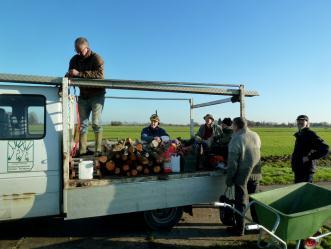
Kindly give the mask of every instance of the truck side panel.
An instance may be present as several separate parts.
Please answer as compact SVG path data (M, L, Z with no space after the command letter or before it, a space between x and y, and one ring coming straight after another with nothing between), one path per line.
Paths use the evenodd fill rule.
M127 183L118 183L102 186L80 187L66 189L68 208L67 218L71 219L125 213L158 209L202 203L208 203L217 201L220 195L224 193L225 185L225 174L219 174L217 175L207 176L187 177L174 179Z

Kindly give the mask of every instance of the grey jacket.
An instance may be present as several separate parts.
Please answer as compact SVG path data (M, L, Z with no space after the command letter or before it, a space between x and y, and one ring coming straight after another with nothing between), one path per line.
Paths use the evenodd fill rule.
M260 153L261 143L260 138L257 133L250 130L247 128L234 133L231 140L229 144L229 150L228 165L227 178L226 182L228 186L235 184L237 185L246 186L248 180L252 171L254 166L258 164L260 160Z

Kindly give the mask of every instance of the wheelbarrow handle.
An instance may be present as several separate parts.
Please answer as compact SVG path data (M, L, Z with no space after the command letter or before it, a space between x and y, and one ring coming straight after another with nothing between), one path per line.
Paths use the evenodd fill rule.
M276 239L283 244L284 248L287 249L287 245L286 242L276 235L274 234L276 233L272 232L263 226L258 224L251 224L253 225L248 225L246 226L246 230L263 230L270 235ZM261 231L259 236L258 243L258 247L261 248L265 248L269 247L272 243L269 242L269 243L263 246L261 244Z
M214 206L219 207L228 207L240 215L244 218L250 221L253 221L247 217L246 218L246 214L250 207L254 204L260 205L264 207L273 213L276 217L276 221L271 231L273 233L276 231L280 223L280 215L272 208L262 203L258 203L255 201L251 201L243 211L243 212L238 211L238 210L231 205L230 205L226 203L218 202L214 202Z
M246 209L242 212L239 211L231 205L226 203L218 202L214 202L214 206L219 207L226 207L230 208L235 212L244 218L250 221L253 221L251 220L247 217L245 215L247 210Z
M280 215L272 208L263 204L259 203L255 201L251 201L247 206L242 213L235 208L233 206L226 203L218 202L214 202L214 206L219 207L228 207L232 209L232 210L240 215L247 220L251 222L253 222L250 218L246 217L246 214L250 207L254 204L262 205L273 213L274 213L276 217L276 221L271 231L264 227L264 226L257 224L250 225L246 226L247 231L248 230L257 230L261 229L263 230L282 243L285 249L287 249L287 245L285 241L278 237L275 233L275 232L278 227L280 223ZM263 248L270 246L270 244L269 244L265 246L261 246L260 242L261 240L261 232L259 238L258 243L258 247Z
M269 206L259 202L259 203L253 200L254 201L249 202L249 203L244 211L245 214L247 211L253 204L260 205L272 212L276 217L276 220L271 231L273 234L276 231L280 223L280 216L277 212L276 210Z
M329 235L331 235L331 232L326 232L328 233L321 234L318 236L312 236L308 238L314 240L315 240L315 241L320 239Z

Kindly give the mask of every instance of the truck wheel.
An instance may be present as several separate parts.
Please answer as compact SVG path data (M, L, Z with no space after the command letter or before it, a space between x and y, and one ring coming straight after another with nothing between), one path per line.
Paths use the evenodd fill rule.
M178 223L182 216L183 212L183 211L182 207L172 207L174 208L169 208L152 210L143 212L144 221L148 227L154 230L161 230L170 229Z

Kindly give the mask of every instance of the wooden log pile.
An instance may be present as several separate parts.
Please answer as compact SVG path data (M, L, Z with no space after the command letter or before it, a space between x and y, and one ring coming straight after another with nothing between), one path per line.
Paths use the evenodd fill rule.
M100 169L102 176L112 175L119 176L125 176L130 177L146 175L163 173L164 153L164 149L162 146L156 147L152 147L149 145L144 145L139 141L134 142L128 138L126 139L110 145L106 143L104 146L104 155L96 158L95 165L100 167Z
M94 162L94 171L93 178L103 178L108 176L129 177L143 176L156 174L169 173L164 167L164 163L170 161L170 155L175 154L182 156L185 151L177 139L177 142L171 141L167 143L161 143L159 144L155 141L148 144L144 144L138 140L133 141L129 138L115 142L103 141L102 156L93 158ZM70 158L69 175L70 179L78 179L78 166L82 159L80 158Z

